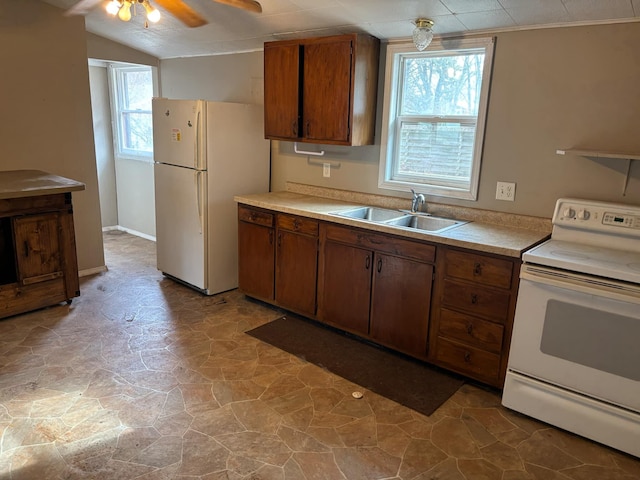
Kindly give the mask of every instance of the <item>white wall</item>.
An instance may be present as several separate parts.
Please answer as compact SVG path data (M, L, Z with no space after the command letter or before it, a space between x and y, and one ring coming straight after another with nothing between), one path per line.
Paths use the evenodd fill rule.
M86 183L86 190L72 193L73 202L78 264L80 270L90 270L104 266L96 162L94 146L84 21L82 17L64 17L60 10L35 0L2 2L2 27L0 31L0 63L2 70L0 79L0 170L39 169Z
M98 163L100 190L100 200L103 219L102 227L117 226L136 234L140 234L147 238L155 238L155 206L153 165L150 161L144 162L135 160L115 158L113 148L111 108L109 101L108 62L134 63L151 66L154 70L154 82L157 86L157 69L158 59L103 38L87 34L88 52L91 58L100 60L104 67L91 67L91 71L98 69L91 77L91 91L94 101L92 106L94 122L103 125L104 129L96 130L96 154Z
M116 187L116 173L113 150L113 135L111 121L108 79L108 75L106 66L90 66L89 71L95 146L102 227L118 226L118 209Z

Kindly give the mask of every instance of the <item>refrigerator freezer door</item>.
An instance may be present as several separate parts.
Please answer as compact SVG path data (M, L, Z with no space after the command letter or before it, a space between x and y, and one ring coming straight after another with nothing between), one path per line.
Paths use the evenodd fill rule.
M158 162L202 170L206 170L206 140L204 133L206 117L206 102L195 100L174 100L162 98L154 98L152 105L154 145L154 161Z
M157 258L157 268L164 273L190 284L201 290L206 290L207 258L205 246L207 242L207 172L157 163L154 166L156 208Z

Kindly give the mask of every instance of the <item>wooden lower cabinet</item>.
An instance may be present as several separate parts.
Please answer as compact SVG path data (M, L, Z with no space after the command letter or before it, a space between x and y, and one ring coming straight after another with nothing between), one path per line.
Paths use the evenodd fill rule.
M295 312L313 317L316 310L316 296L318 241L318 223L314 220L272 212L239 204L238 213L239 289L247 295L282 307Z
M239 205L239 261L240 289L248 295L319 321L387 347L499 388L504 384L519 277L520 259L488 254L442 245L436 245L391 235L243 205Z
M427 348L427 338L433 270L432 262L435 250L434 246L404 240L381 234L369 233L332 225L323 225L321 229L320 278L318 293L318 317L322 322L371 339L378 343L418 358L426 358Z
M275 241L274 214L260 210L240 206L238 222L238 259L239 289L246 294L264 301L273 301L275 297L274 279L275 265Z
M275 296L277 304L298 313L309 316L314 316L316 311L317 263L318 253L318 223L310 219L304 219L287 215L278 215L275 282Z
M2 269L0 276L0 318L17 314L71 300L80 294L72 207L70 192L48 195L0 200L0 265Z
M370 328L370 337L377 342L419 358L425 358L427 353L427 339L433 275L433 265L409 259L376 252L371 305Z
M443 246L438 249L436 264L437 278L435 282L429 337L429 360L442 367L500 388L504 384L517 293L520 264L519 259L502 258Z

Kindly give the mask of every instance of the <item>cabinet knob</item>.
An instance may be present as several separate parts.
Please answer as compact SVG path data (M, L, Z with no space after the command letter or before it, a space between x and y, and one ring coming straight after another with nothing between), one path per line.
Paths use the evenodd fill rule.
M466 329L468 334L471 335L473 331L473 325L472 323L468 323L467 325L467 329Z
M297 137L298 135L298 122L297 120L292 123L292 128L293 136Z
M300 227L300 223L299 219L295 218L293 222L293 226L294 230L298 230Z
M474 265L474 272L473 270L474 276L478 276L482 274L482 264L478 262L477 261Z
M382 260L383 259L379 258L377 264L377 269L378 273L380 273L382 269Z
M369 255L367 255L365 261L365 268L367 271L370 267L371 259Z
M467 363L469 363L471 359L471 353L468 351L467 350L464 354L464 361Z
M475 305L476 304L478 303L478 298L477 294L472 294L471 297L471 303Z

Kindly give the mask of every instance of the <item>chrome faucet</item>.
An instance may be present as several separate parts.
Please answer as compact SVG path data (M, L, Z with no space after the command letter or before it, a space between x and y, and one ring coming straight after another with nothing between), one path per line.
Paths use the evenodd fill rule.
M419 211L420 205L424 204L425 203L425 199L423 194L418 194L414 189L410 189L413 195L410 212L415 213Z

